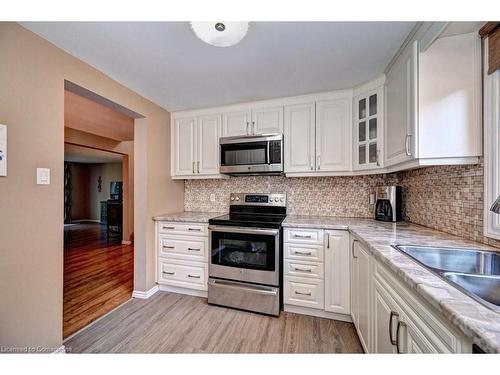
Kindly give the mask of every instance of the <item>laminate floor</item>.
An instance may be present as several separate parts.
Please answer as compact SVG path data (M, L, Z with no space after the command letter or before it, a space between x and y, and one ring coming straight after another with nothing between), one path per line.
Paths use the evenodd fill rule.
M279 318L215 306L208 305L206 299L165 292L159 292L147 300L133 299L65 342L67 351L73 353L363 353L354 325L349 323L282 312Z
M133 287L133 245L121 245L121 240L116 243L108 242L106 238L106 227L97 223L84 223L65 226L64 240L64 286L63 309L63 336L66 338L131 298Z

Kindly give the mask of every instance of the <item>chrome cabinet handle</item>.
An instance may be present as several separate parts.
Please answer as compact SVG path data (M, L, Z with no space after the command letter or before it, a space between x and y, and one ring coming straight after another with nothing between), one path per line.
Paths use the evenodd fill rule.
M197 172L199 175L200 171L200 161L198 161L197 164Z
M163 228L162 226L163 230L174 230L175 228L176 227L168 226L163 226Z
M188 247L188 251L201 251L201 249L197 248L192 248Z
M255 121L252 121L252 133L254 136L255 132Z
M312 252L306 252L294 251L294 254L301 255L312 255Z
M175 272L168 272L164 271L161 273L168 275L175 275Z
M389 319L389 335L390 341L392 345L397 345L397 340L394 340L392 333L392 321L394 316L398 318L399 320L399 315L397 312L391 311ZM399 321L398 322L399 324Z
M303 293L296 291L295 290L295 294L300 295L310 296L312 295L311 292L307 293Z
M190 228L192 227L188 228L188 231L201 231L201 229L199 228Z
M306 269L295 267L294 268L295 271L304 272L312 272L312 269Z
M188 274L189 279L190 278L193 278L200 279L200 276L198 275L194 275Z
M405 140L405 151L407 156L411 156L412 155L410 147L410 145L409 141L411 136L412 136L411 134L407 134Z
M317 156L317 169L320 170L320 160L321 162L320 156Z
M352 257L355 259L359 258L356 256L355 255L354 250L354 246L355 242L359 241L354 239L352 243L352 247L351 249L352 253Z
M164 245L163 248L170 249L174 249L175 247L176 246Z
M192 172L194 175L195 171L195 163L193 160L192 165Z
M330 237L329 233L326 233L327 237L327 248L330 248Z
M313 238L310 236L312 235L302 235L294 234L294 238L309 239Z
M402 352L400 351L399 340L400 342L399 337L400 327L402 326L406 327L406 324L404 322L398 321L398 323L396 331L396 342L397 354L401 354Z

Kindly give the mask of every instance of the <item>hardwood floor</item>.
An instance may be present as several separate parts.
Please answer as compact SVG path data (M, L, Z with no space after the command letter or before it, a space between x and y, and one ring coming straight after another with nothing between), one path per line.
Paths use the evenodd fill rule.
M133 286L133 245L121 245L121 243L107 243L105 227L95 223L65 225L64 277L63 326L63 334L65 338L76 332L98 318L130 299L132 294Z
M229 353L363 353L362 349L353 325L349 323L282 312L279 318L265 316L216 306L208 305L206 299L165 292L159 292L147 300L133 299L64 343L67 351L73 353Z

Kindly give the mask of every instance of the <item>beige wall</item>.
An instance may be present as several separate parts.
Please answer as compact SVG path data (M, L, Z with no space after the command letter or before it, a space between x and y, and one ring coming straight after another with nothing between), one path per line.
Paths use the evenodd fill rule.
M169 113L81 61L73 57L15 23L0 23L0 50L2 54L0 61L0 123L8 125L8 177L0 177L0 212L2 219L0 231L0 346L34 346L57 347L62 344L63 254L64 93L64 80L69 80L144 116L134 130L134 159L135 167L134 188L136 195L134 212L136 227L134 265L134 289L144 291L154 286L154 225L152 215L183 209L183 183L172 181L169 176L170 154ZM51 169L51 185L36 185L36 167L47 167Z
M89 167L90 176L89 193L90 219L95 220L100 220L100 202L110 199L110 181L122 181L122 167L121 163L105 163L103 164L91 164ZM101 175L102 183L102 188L100 193L98 190L98 179Z

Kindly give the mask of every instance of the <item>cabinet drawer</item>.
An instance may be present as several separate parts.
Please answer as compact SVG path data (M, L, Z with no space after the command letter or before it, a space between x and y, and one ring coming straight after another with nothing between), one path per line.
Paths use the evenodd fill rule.
M164 259L159 259L158 266L158 283L199 290L207 290L207 285L208 265L205 263L187 262L179 261L172 262Z
M208 236L208 224L198 223L191 223L169 222L158 222L158 232L162 234L182 234L180 235L188 234L192 236Z
M323 280L308 278L304 278L288 276L284 276L284 303L286 304L306 307L318 309L324 309L324 284Z
M299 261L288 259L284 259L284 274L288 276L304 277L309 278L315 278L324 279L324 264L320 262L315 262Z
M323 246L312 245L302 244L298 244L284 243L284 258L287 259L301 260L310 261L317 261L322 262L324 257L323 253Z
M296 243L302 243L323 245L323 230L311 229L304 229L286 228L284 232L285 242Z
M158 248L158 256L163 257L178 259L191 260L203 262L207 262L208 238L196 237L191 237L159 235Z

